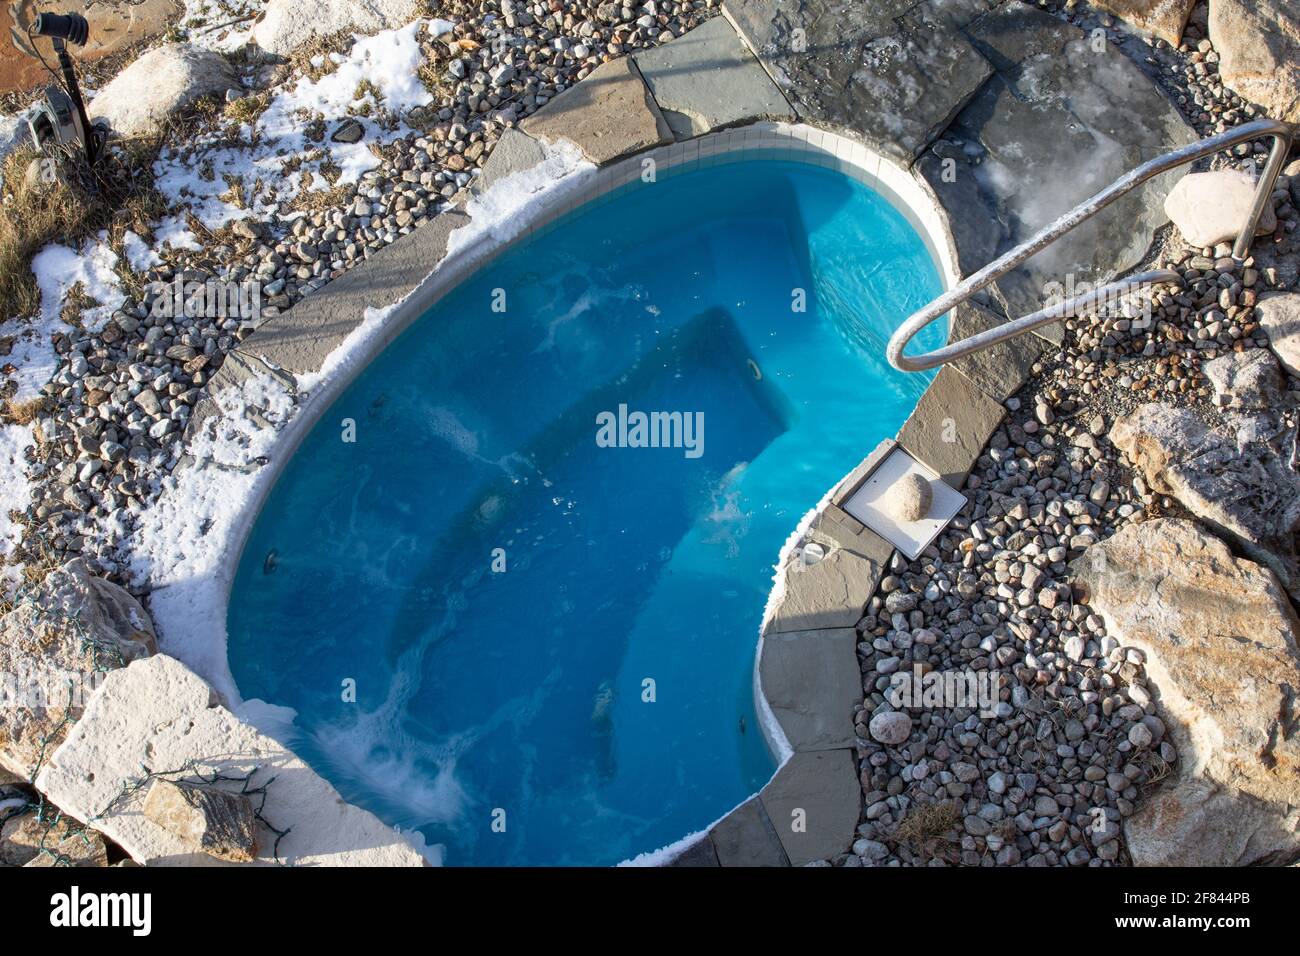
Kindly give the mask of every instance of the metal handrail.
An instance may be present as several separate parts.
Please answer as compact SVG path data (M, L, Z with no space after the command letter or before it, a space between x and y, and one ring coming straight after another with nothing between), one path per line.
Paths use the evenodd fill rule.
M1234 244L1233 257L1244 260L1261 216L1291 146L1295 130L1287 123L1262 118L1172 151L1140 165L948 291L911 316L894 332L887 346L887 358L896 369L907 372L927 370L983 350L1064 317L1068 317L1102 299L1163 282L1183 283L1182 275L1172 270L1155 270L1120 280L919 356L905 356L902 351L920 330L1102 210L1126 193L1158 175L1238 143L1266 136L1272 137L1273 145L1246 221Z

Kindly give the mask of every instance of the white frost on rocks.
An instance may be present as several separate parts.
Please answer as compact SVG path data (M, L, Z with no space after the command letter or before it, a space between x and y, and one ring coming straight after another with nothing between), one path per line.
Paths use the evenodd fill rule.
M200 141L181 150L166 148L154 164L155 184L171 206L191 211L206 228L215 229L241 218L261 218L280 212L280 204L297 196L308 172L312 191L356 182L363 173L381 164L371 147L407 136L413 131L403 122L379 124L376 116L359 116L356 111L365 107L398 117L411 109L429 104L433 98L417 77L423 58L417 35L425 21L420 19L404 27L358 38L347 55L331 54L337 69L315 81L303 76L279 91L253 123L242 125L237 146L222 137L213 137L210 145ZM199 246L178 218L159 231L159 241L185 249ZM335 143L329 138L338 122L350 116L365 126L365 134L358 143ZM323 141L309 140L305 127L318 115L327 123ZM322 165L332 162L342 171L332 184L319 172ZM233 182L243 191L244 208L227 200ZM354 98L363 79L380 91ZM274 184L273 191L251 193L256 181Z

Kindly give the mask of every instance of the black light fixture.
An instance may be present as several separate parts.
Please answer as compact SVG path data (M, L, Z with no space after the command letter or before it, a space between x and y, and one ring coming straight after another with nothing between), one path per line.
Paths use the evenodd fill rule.
M39 13L28 30L29 36L49 38L58 58L60 77L33 46L37 56L57 81L61 80L62 88L54 85L47 87L45 100L28 112L28 121L37 143L43 146L51 140L64 145L79 142L84 148L88 163L93 166L98 154L97 134L90 125L71 59L65 45L85 46L89 35L89 26L84 16L73 12L63 14Z
M73 13L62 14L42 13L37 15L31 32L36 35L64 40L76 46L84 46L88 40L89 27L85 18L79 14Z

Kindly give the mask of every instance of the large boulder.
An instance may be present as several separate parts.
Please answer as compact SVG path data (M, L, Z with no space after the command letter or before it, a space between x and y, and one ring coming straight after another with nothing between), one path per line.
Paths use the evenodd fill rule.
M1244 98L1262 106L1271 117L1293 123L1300 123L1300 33L1300 0L1209 0L1209 38L1220 57L1219 74L1224 84Z
M115 131L124 136L149 135L160 132L170 119L182 113L203 97L224 95L227 90L239 87L238 78L222 54L191 45L170 43L146 53L121 72L98 93L88 107L90 117L106 119Z
M323 0L313 3L304 3L299 0L269 0L260 19L252 29L251 40L264 50L280 56L287 56L308 43L312 38L347 31L366 35L402 26L412 20L425 6L418 0Z
M1256 179L1245 173L1231 168L1207 172L1187 174L1177 183L1165 199L1164 208L1167 215L1190 245L1206 249L1224 241L1234 241L1243 227L1252 205L1256 189ZM1257 236L1272 233L1276 228L1277 222L1272 203L1267 203L1256 229Z
M1268 425L1269 415L1232 416L1231 426L1210 427L1189 410L1157 403L1147 403L1115 421L1109 439L1126 454L1153 492L1171 496L1214 530L1240 546L1249 556L1273 569L1293 596L1300 598L1300 568L1295 551L1295 533L1300 524L1300 476L1289 463L1294 431Z
M257 790L259 815L254 864L420 866L425 863L422 840L415 833L414 844L366 811L346 803L336 790L293 753L222 706L213 688L174 658L159 654L109 674L64 742L42 768L34 784L53 802L78 818L88 820L139 863L150 865L218 865L244 856L239 847L251 851L242 810L218 805L210 795L201 820L176 804L177 794L151 791L159 779L182 784L212 784L240 792ZM230 817L223 825L215 820L221 813Z
M156 637L147 613L133 597L117 585L92 575L82 558L55 570L0 621L0 766L27 780L60 743L107 672L157 651Z
M1260 297L1256 306L1256 317L1269 339L1271 349L1290 375L1300 376L1300 293L1272 293Z
M1093 5L1113 14L1139 30L1164 40L1174 46L1178 45L1196 0L1093 0Z
M1146 710L1163 721L1180 757L1173 775L1124 822L1129 850L1136 865L1238 865L1291 862L1300 856L1300 729L1295 725L1296 688L1300 688L1300 654L1296 641L1300 625L1285 592L1269 569L1237 556L1221 541L1186 519L1160 519L1129 525L1103 543L1093 545L1074 565L1076 587L1092 609L1104 617L1109 635L1145 654L1146 673L1157 694Z

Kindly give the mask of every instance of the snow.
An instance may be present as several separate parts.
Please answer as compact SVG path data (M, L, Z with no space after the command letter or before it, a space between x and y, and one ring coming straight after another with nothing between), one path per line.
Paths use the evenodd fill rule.
M543 208L573 194L595 174L596 167L584 159L579 148L563 139L552 145L543 144L544 160L530 169L518 171L500 179L482 194L471 199L464 209L472 221L453 232L449 238L447 256L451 257L489 238L499 243L507 242L516 237L536 216Z
M356 38L348 54L329 54L336 66L333 72L314 80L304 76L279 90L259 116L239 130L239 141L233 146L224 134L214 133L200 138L186 151L165 150L154 164L155 184L173 208L189 211L207 228L215 229L241 218L283 215L281 205L297 196L310 172L310 190L322 190L354 182L381 162L370 146L391 142L413 132L399 118L411 109L431 103L434 98L417 77L424 58L416 35L427 22L421 18L403 27ZM329 137L338 123L349 116L360 121L366 131L358 143L334 143ZM196 248L179 218L158 236L161 241L183 248ZM309 123L322 116L326 125L324 138L316 142L306 135ZM340 175L332 184L320 171L327 162L339 167ZM233 182L242 194L242 205L229 200ZM379 90L355 97L363 80ZM371 116L360 116L357 111L369 107ZM254 185L260 181L266 187L255 192Z
M150 268L161 263L162 259L144 239L132 231L124 232L123 244L128 263L133 272L144 273Z
M25 512L31 500L31 483L25 473L25 450L34 443L32 425L9 424L0 426L0 515L0 559L4 560L0 572L0 594L8 593L20 580L19 568L8 563L22 532L22 527L10 518L10 512Z
M33 257L31 265L41 293L41 318L46 322L58 321L66 293L77 283L83 284L84 291L100 305L82 312L82 325L89 330L99 330L125 301L119 278L114 271L118 258L108 245L106 232L101 232L97 240L87 240L80 251L58 244L47 245Z
M269 455L281 428L295 413L293 396L268 374L226 388L211 396L218 410L189 444L188 452L196 464L162 479L160 496L140 517L130 542L128 570L135 584L151 583L150 609L165 652L179 658L216 687L233 706L240 700L225 657L225 583L221 574L231 533L253 494L260 469L258 459Z

